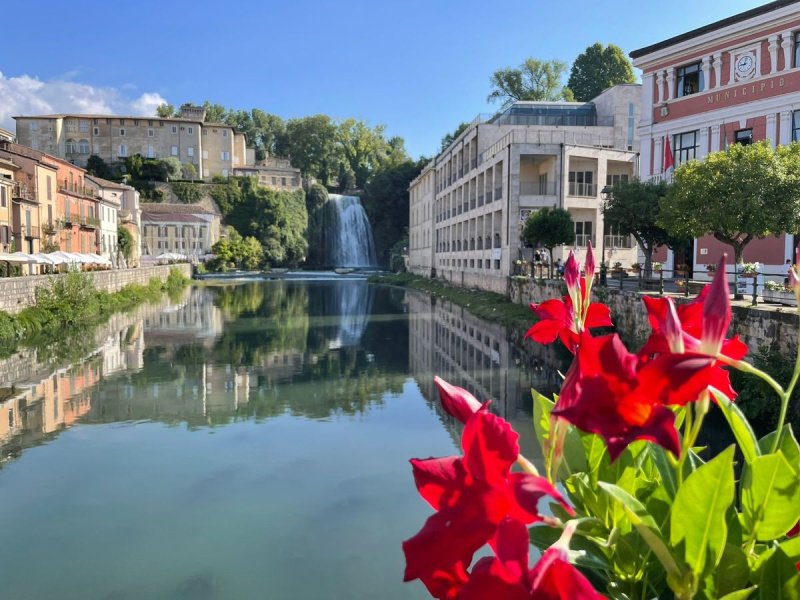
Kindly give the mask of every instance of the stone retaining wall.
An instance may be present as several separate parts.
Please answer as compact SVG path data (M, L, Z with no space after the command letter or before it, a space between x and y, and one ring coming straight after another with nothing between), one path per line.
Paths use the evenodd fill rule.
M185 277L191 277L191 265L184 263L180 264L144 267L133 269L124 269L89 272L97 289L109 292L115 292L130 284L146 284L155 277L163 281L167 278L171 268L177 268ZM6 278L0 279L0 310L13 314L35 304L35 291L37 287L47 284L53 278L61 275L43 275Z
M732 308L733 316L731 332L738 334L747 345L751 352L757 351L760 347L765 346L771 350L793 357L798 346L798 316L793 307L777 308L762 308L739 305ZM601 301L610 307L613 319L626 342L633 348L638 348L649 336L650 328L641 293L607 288L594 288L593 301ZM522 304L539 303L552 298L560 298L566 291L562 281L548 281L542 282L511 280L509 285L509 297L514 302ZM672 296L677 304L691 300L678 296Z

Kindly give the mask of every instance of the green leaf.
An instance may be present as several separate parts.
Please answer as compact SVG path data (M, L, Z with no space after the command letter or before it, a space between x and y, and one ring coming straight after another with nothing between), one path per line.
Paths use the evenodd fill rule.
M554 406L554 402L541 395L535 390L531 390L533 402L533 422L535 433L543 452L546 453L546 444L549 439L550 427L550 414Z
M651 454L654 463L660 475L662 483L670 498L674 500L678 487L677 476L674 469L670 463L664 448L658 445L653 444L651 448Z
M599 571L606 572L610 570L611 566L601 546L582 535L579 527L570 542L570 549L581 551L575 562L577 566ZM545 550L557 542L563 532L559 529L548 526L534 526L529 531L529 537L532 544L541 550Z
M770 541L783 535L794 526L800 516L800 479L780 450L776 453L757 457L743 473L742 486L742 503L745 527L752 537L760 541Z
M698 580L706 569L712 569L718 564L724 549L727 535L726 512L734 499L734 477L733 466L734 446L732 445L706 464L702 465L686 479L676 495L671 516L670 541L673 547L682 546L686 562Z
M761 453L756 436L749 422L737 405L732 402L727 396L712 388L712 392L736 439L746 462L750 463Z
M757 588L757 586L753 586L748 588L729 593L722 597L718 600L746 600Z
M782 549L778 546L771 554L758 571L759 596L760 600L800 600L800 574L795 565Z
M782 451L786 459L789 463L796 471L800 472L800 446L794 435L791 425L787 423L782 430L782 438L778 449ZM773 442L777 432L773 431L759 440L759 446L762 453L766 454L771 452Z
M652 516L647 511L640 501L617 486L606 482L598 482L599 487L624 508L628 517L638 532L651 549L668 574L679 580L683 579L683 571L676 561L667 545L659 528Z

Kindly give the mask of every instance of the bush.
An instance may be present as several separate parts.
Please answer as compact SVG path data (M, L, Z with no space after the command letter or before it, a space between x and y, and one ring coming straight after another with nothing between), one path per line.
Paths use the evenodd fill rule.
M185 204L192 204L198 202L202 197L202 190L199 184L187 182L172 182L170 185L173 192L180 201Z

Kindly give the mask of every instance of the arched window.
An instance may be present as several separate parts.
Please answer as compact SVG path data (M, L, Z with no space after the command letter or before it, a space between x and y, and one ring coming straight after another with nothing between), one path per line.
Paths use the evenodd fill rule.
M89 144L88 140L84 139L81 139L78 143L78 152L81 154L89 154Z
M77 152L78 151L78 147L74 139L67 139L66 141L66 145L65 152L68 154L72 154Z

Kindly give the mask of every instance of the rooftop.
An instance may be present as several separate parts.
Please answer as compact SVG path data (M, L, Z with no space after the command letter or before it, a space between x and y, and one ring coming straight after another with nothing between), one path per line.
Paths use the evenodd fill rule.
M140 206L142 212L165 214L202 214L207 215L220 213L213 212L197 205L185 204L161 203L141 203Z
M105 179L92 175L87 174L85 178L93 182L102 187L107 188L111 188L115 189L126 190L133 189L132 187L123 183L117 182L112 181Z
M756 17L766 14L784 7L799 3L800 0L777 0L712 23L640 49L635 50L630 53L631 58L635 59L676 44L747 20Z
M143 209L141 215L141 221L160 222L200 223L202 224L207 223L207 220L195 215L191 214L161 213L155 213L147 211Z

